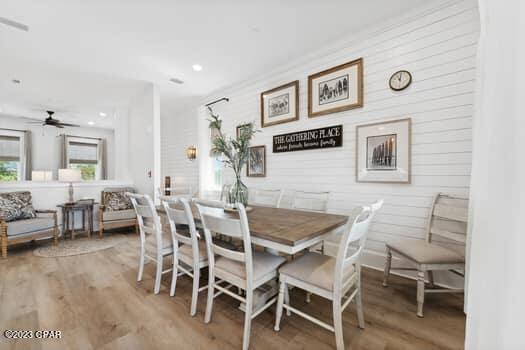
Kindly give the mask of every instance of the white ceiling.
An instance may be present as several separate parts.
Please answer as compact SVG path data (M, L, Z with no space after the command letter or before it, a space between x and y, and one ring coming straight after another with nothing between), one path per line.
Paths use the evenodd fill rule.
M110 126L111 120L97 117L100 110L110 114L130 101L147 82L152 82L161 88L161 109L171 109L199 96L204 96L215 90L271 69L354 32L424 4L426 0L334 0L330 1L278 0L253 1L245 0L196 0L190 1L162 0L49 0L45 1L23 0L3 0L0 4L0 16L29 25L29 33L0 25L0 112L35 117L30 111L52 108L62 111L64 120L96 121L97 126ZM168 81L173 76L186 82L179 86ZM194 72L191 67L195 62L203 66L202 72ZM21 85L12 84L11 79L21 79Z

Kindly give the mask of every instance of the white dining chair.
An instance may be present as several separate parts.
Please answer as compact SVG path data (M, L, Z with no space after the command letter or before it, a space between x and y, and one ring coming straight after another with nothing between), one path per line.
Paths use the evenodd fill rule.
M426 233L426 240L404 239L399 239L387 242L383 286L388 287L388 278L391 270L417 270L417 317L423 317L423 310L425 293L464 293L463 288L433 288L425 289L425 272L429 277L430 287L434 287L433 271L448 271L464 277L465 261L465 247L468 219L468 210L469 200L465 198L438 193L434 198L427 224ZM392 254L409 263L413 267L391 267Z
M162 275L172 271L172 269L163 270L163 261L164 257L169 256L173 254L173 237L168 232L163 232L161 222L152 199L147 195L137 194L129 192L125 194L129 197L136 212L139 229L141 245L140 249L139 268L137 282L142 280L145 261L146 258L156 263L156 272L154 292L156 294L160 293L160 288Z
M177 279L180 274L185 274L193 279L192 300L191 302L190 315L195 316L197 309L198 293L207 288L207 286L199 288L200 283L200 270L208 266L208 262L205 241L200 235L196 228L190 204L186 198L176 198L169 196L163 196L161 199L169 224L173 239L173 245L174 249L173 256L174 261L173 266L172 281L170 291L171 296L175 296ZM178 232L183 225L186 229L187 236Z
M330 192L319 192L299 191L295 191L294 196L292 202L292 209L311 211L320 212L326 212Z
M274 330L279 331L283 309L296 314L330 331L335 332L337 349L340 350L344 349L342 318L342 311L354 300L356 304L359 327L363 329L365 325L362 305L361 272L360 258L365 244L369 227L376 212L381 208L384 201L380 200L369 207L363 207L362 211L352 223L349 219L345 227L338 253L337 258L310 252L306 253L300 257L286 264L279 269L280 288ZM333 313L333 326L326 323L291 306L289 301L284 300L289 286L297 287L332 301ZM357 249L353 252L349 251L351 243L357 243Z
M249 202L251 205L271 207L279 207L282 196L282 190L276 189L278 190L260 189L250 189Z
M238 213L238 218L233 215L226 215L223 209L206 206L204 202L196 201L199 212L204 229L206 239L209 263L209 276L207 306L205 316L205 323L209 323L211 319L214 298L223 293L236 299L245 304L245 314L243 338L243 350L249 349L250 338L251 320L276 302L276 297L272 298L264 305L257 310L253 310L253 303L254 291L260 286L276 278L277 278L277 268L285 262L285 258L267 253L252 250L250 232L245 208L241 203L237 203ZM236 251L224 248L214 243L211 236L213 232L239 239L243 242L244 251ZM245 291L245 297L234 293L230 290L234 285ZM229 285L221 286L225 282ZM215 290L219 291L216 295Z

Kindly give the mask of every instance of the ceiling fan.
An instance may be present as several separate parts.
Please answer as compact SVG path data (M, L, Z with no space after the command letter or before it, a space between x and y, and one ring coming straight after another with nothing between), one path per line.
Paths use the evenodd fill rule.
M80 127L80 125L73 124L60 122L61 121L52 117L55 112L53 111L46 111L48 115L48 117L42 122L32 122L29 124L41 124L44 126L53 126L58 128L71 127Z

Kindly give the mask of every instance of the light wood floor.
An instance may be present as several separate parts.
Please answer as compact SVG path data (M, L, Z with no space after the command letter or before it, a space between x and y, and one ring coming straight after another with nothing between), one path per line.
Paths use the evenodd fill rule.
M243 313L237 309L238 302L224 295L216 300L211 324L206 325L203 321L206 297L205 292L200 293L197 317L190 317L191 281L188 277L179 278L176 297L168 296L170 277L165 275L160 295L152 294L154 269L152 264L146 265L144 281L136 283L138 243L137 236L130 234L125 242L113 248L95 253L71 257L55 258L34 257L30 245L13 247L7 260L0 260L0 331L7 329L41 330L62 330L63 339L42 341L30 340L8 341L0 333L0 349L217 349L240 349L242 344ZM425 305L425 319L418 319L415 314L415 281L392 276L390 288L381 287L382 273L365 268L363 272L366 330L358 330L354 305L348 307L343 316L345 346L350 349L463 349L465 317L462 311L463 297L454 295L428 295ZM274 307L264 312L252 322L251 349L335 349L335 340L333 334L297 316L283 317L280 332L274 332ZM304 303L304 292L294 289L291 294L292 304L327 321L331 321L331 303L313 295L311 304Z

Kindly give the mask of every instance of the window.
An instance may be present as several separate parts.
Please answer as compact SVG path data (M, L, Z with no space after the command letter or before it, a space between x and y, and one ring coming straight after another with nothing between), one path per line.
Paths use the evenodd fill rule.
M10 133L0 135L0 182L22 180L22 163L21 161L22 157L23 136L16 136Z
M98 143L90 142L90 140L85 140L78 138L68 141L68 160L69 168L75 169L79 169L83 180L96 180L100 179L98 152Z
M221 189L222 185L222 176L223 164L219 157L215 158L213 158L213 180L214 178L213 187L216 189Z

